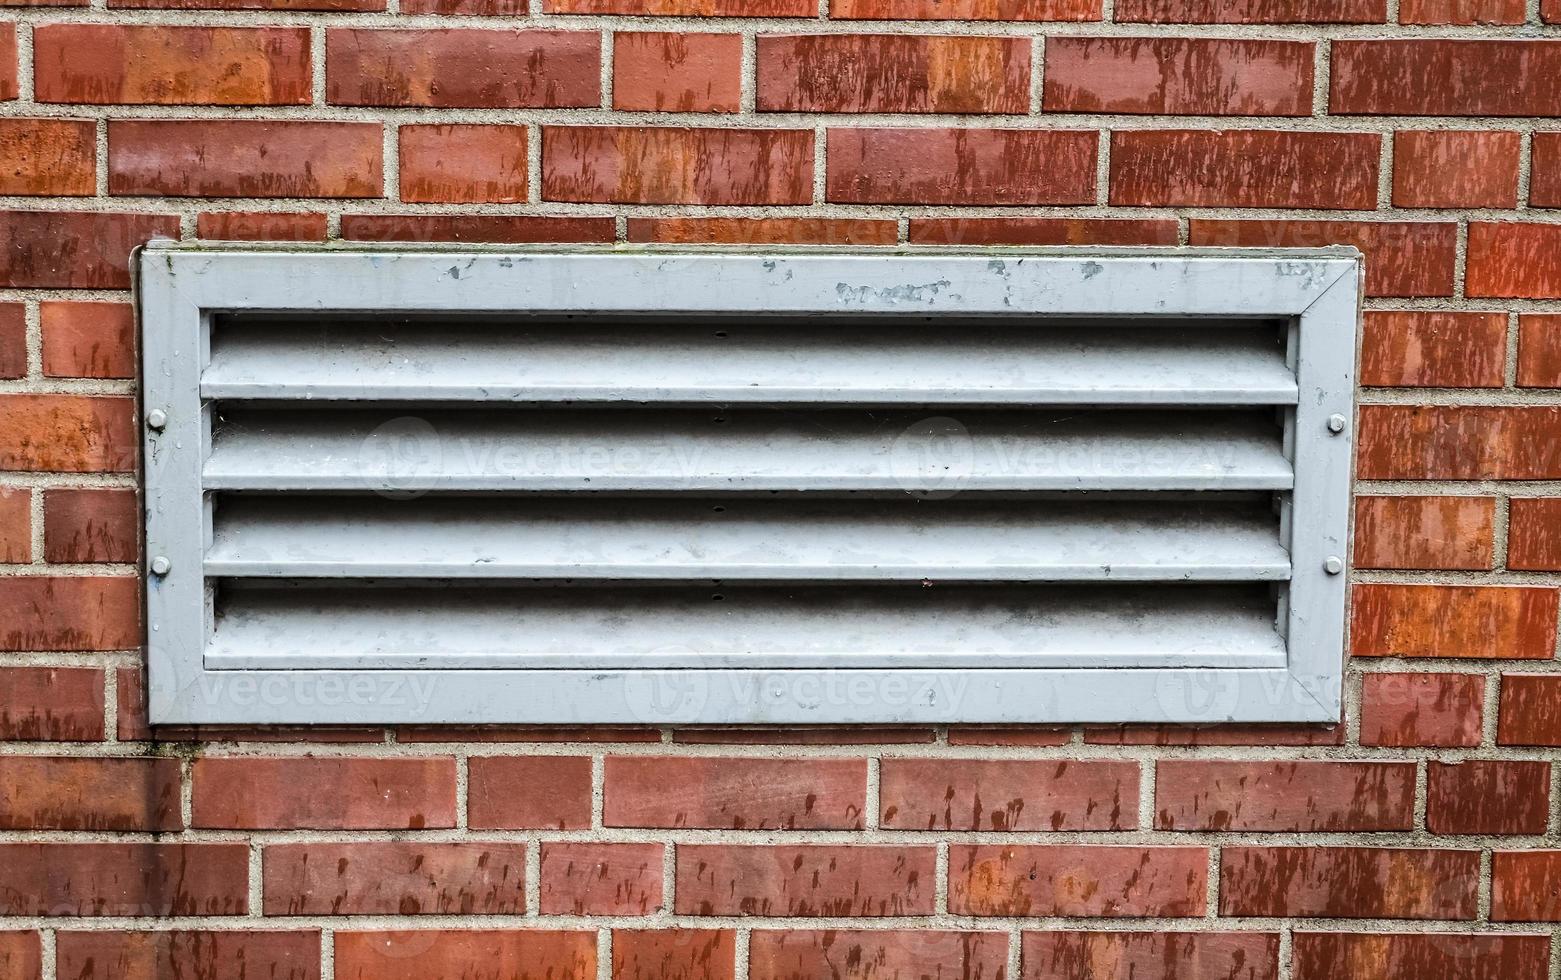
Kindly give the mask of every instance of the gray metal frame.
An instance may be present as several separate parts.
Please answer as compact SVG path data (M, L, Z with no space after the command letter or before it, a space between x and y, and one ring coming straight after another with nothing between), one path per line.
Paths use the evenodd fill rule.
M1352 468L1352 421L1361 260L1355 249L1264 250L1111 249L805 250L726 253L626 249L335 248L279 249L198 247L156 242L139 252L143 415L163 424L145 427L146 556L167 561L166 572L146 571L150 717L157 724L579 723L1304 722L1337 721L1340 715ZM206 657L211 625L204 561L213 536L202 473L211 444L210 420L200 390L212 313L223 311L505 312L538 311L948 315L1269 316L1290 318L1299 396L1286 442L1296 465L1291 509L1285 516L1292 566L1285 663L1262 666L987 668L679 669L220 669Z

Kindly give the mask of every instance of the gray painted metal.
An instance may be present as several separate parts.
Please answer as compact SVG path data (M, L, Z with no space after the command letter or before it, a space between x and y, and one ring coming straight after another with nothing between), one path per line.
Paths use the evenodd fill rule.
M235 250L154 245L139 257L146 409L167 419L146 433L147 553L171 556L169 574L147 576L151 712L157 723L1073 721L1335 720L1339 715L1345 576L1327 573L1328 558L1346 559L1351 431L1330 432L1329 415L1351 416L1360 262L1355 251L985 250L974 252L693 254L642 250ZM443 321L432 344L394 317L491 314L492 322ZM1254 517L1239 490L1274 494L1278 516ZM377 316L384 336L310 317ZM681 522L679 508L727 507L721 522ZM1066 502L1044 491L1146 491ZM1222 490L1212 506L1169 491ZM1287 335L1251 322L1288 322Z

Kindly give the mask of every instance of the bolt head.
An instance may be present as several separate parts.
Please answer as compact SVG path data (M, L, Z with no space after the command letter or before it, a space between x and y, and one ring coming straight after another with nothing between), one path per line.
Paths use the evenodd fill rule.
M148 427L156 431L161 431L166 427L168 420L166 413L160 409L151 409L146 416L146 422Z
M1328 417L1327 423L1328 429L1335 434L1342 433L1345 429L1348 421L1344 415L1340 414L1333 414Z
M1344 563L1342 559L1336 556L1330 556L1325 559L1324 566L1324 570L1330 575L1336 575L1341 574L1344 569Z
M153 574L159 576L167 575L171 569L171 562L169 558L160 555L153 558L150 563L150 569Z

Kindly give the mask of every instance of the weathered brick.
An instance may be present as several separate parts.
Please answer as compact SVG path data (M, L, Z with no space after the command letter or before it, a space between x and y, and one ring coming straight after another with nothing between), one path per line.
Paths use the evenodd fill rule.
M1561 570L1561 498L1512 498L1510 502L1507 565L1511 569L1550 571Z
M906 20L1037 21L1098 21L1103 17L1101 0L832 0L829 9L830 19Z
M104 672L100 668L34 667L2 667L0 671L0 740L35 741L99 741L104 736Z
M177 216L104 212L0 211L0 286L31 288L82 288L125 289L130 288L129 259L132 248L155 237L177 238L180 232Z
M1561 746L1561 676L1548 676L1504 674L1501 680L1497 742L1501 745Z
M131 577L60 577L30 576L11 578L0 592L0 651L73 651L118 650L139 647L142 641L139 580Z
M263 855L264 909L265 915L415 915L419 914L472 915L521 915L526 912L525 885L526 845L519 843L482 842L430 843L407 841L379 841L375 842L278 844L266 847Z
M605 763L603 824L613 827L674 827L748 829L861 829L866 802L867 766L865 759L760 759L701 757L609 756Z
M897 222L883 220L839 218L629 218L628 225L628 241L685 244L780 244L785 243L859 245L890 245L896 243L898 236Z
M192 826L206 828L261 829L419 829L455 826L455 764L452 758L305 757L272 758L238 757L196 759L193 769Z
M952 745L997 745L1004 746L1047 747L1068 744L1072 738L1071 729L1060 726L1034 725L1000 726L974 725L955 725L948 728L948 743Z
M0 195L89 196L96 192L95 124L90 121L8 118L0 120Z
M674 928L653 930L615 929L612 934L612 980L732 980L736 970L736 933L731 930L712 930Z
M326 215L319 213L270 212L203 212L197 218L196 233L198 238L208 240L261 241L322 241L326 238L327 224Z
M0 914L20 916L100 916L245 915L248 910L248 845L241 843L197 844L126 843L0 843Z
M1561 132L1534 133L1532 141L1530 202L1534 207L1556 208L1561 207ZM1561 0L1556 0L1557 12L1555 23L1561 23Z
M594 980L597 974L596 932L585 930L550 930L532 929L476 931L443 929L423 931L338 931L335 938L335 980L487 980Z
M1561 298L1561 224L1539 224L1471 222L1469 229L1466 292L1470 297Z
M1550 588L1526 587L1365 584L1355 586L1352 605L1351 640L1355 656L1449 657L1472 659L1550 659L1555 656L1558 591Z
M316 931L223 931L133 931L59 932L57 940L59 974L77 980L163 980L188 977L263 977L267 980L319 980L321 935Z
M261 10L304 12L380 12L386 10L386 0L106 0L110 9L226 10L230 11ZM403 3L402 12L410 12L408 4Z
M0 758L0 830L178 831L184 827L180 809L180 764L178 759L53 757L16 756Z
M1219 761L1162 759L1157 764L1155 801L1156 829L1186 831L1280 831L1343 832L1411 830L1414 825L1416 767L1413 762Z
M966 129L882 129L851 128L828 131L826 199L838 203L890 203L1004 205L1087 204L1095 201L1097 134L1089 131L980 130Z
M1174 245L1178 242L1179 229L1175 219L1141 219L1047 218L1034 217L998 218L911 218L908 238L915 244L1068 245Z
M1399 23L1421 25L1516 25L1526 21L1526 3L1522 0L1401 0Z
M1315 45L1304 42L1199 38L1100 37L1060 37L1047 39L1043 104L1047 112L1214 115L1301 116L1311 115Z
M1542 980L1548 975L1549 937L1526 935L1482 935L1444 932L1409 934L1374 933L1354 934L1341 932L1299 933L1294 934L1291 980L1335 980L1342 977L1371 978L1375 980L1485 980Z
M67 472L132 471L135 466L138 436L133 423L134 399L117 396L94 396L13 394L0 396L0 470Z
M44 301L40 306L43 374L52 377L108 378L130 378L136 375L136 335L134 307L129 303L60 301Z
M813 134L804 130L701 129L597 126L546 126L543 132L543 198L550 201L753 205L810 203L812 199Z
M468 819L470 827L485 829L582 829L591 826L591 760L587 757L546 756L518 756L514 757L475 757L469 760Z
M1191 245L1305 247L1335 244L1354 245L1366 253L1366 295L1371 296L1452 296L1456 262L1457 226L1451 223L1378 221L1370 222L1315 220L1253 220L1193 219L1190 224Z
M1561 922L1561 850L1531 850L1527 851L1495 851L1492 862L1492 878L1491 919L1498 922L1519 921L1546 922Z
M1356 502L1354 565L1359 568L1489 570L1493 564L1495 499L1487 497L1442 496L1357 496Z
M1519 321L1517 384L1521 387L1561 388L1561 315L1539 315L1523 315Z
M242 120L154 121L113 120L109 124L109 186L110 194L211 197L378 197L382 192L382 130L379 124Z
M1521 136L1515 132L1399 131L1394 139L1393 202L1397 208L1448 208L1469 207L1512 208L1517 205Z
M518 216L471 214L430 215L392 215L367 214L342 216L341 237L346 240L373 241L432 241L500 243L552 242L611 242L615 235L615 224L611 217Z
M620 110L683 112L735 112L740 109L742 81L742 37L738 34L625 32L614 35L613 58L613 107Z
M673 729L672 736L673 743L724 745L850 745L927 744L935 741L936 730L927 726L845 725L761 726L701 726Z
M797 17L812 18L817 15L817 6L810 0L548 0L547 9L552 14L616 14L634 16L754 17Z
M1116 846L1077 845L1021 846L955 844L949 848L949 910L957 915L996 916L1141 917L1203 916L1205 910L1208 851L1197 847Z
M747 846L720 844L679 845L676 850L675 911L685 915L797 916L864 917L931 915L934 909L935 851L931 846L911 847L852 845L821 845Z
M1551 479L1561 476L1561 409L1550 407L1367 405L1359 409L1358 470L1362 479L1414 479L1483 480Z
M1336 41L1332 46L1330 113L1339 114L1471 116L1561 116L1561 88L1553 83L1561 73L1561 41L1418 39Z
M880 826L889 829L920 830L1124 830L1137 828L1139 768L1136 762L1100 760L990 760L890 758L882 760L880 774Z
M995 932L959 932L927 929L903 930L786 930L754 930L749 941L749 977L753 980L794 980L831 977L956 977L968 980L995 980L1004 976L1008 942L1007 935Z
M400 7L402 13L415 14L431 14L453 16L485 16L500 17L523 16L528 12L528 0L403 0Z
M1478 851L1304 845L1289 847L1224 847L1221 853L1220 914L1230 916L1346 918L1472 919L1476 916L1480 856Z
M485 743L527 742L545 743L586 742L608 743L613 742L640 743L662 741L660 729L640 726L596 725L575 726L494 724L490 725L452 725L400 726L396 728L397 741L408 743L439 743L462 742Z
M12 930L0 932L0 975L15 980L42 980L42 947L40 934L36 932Z
M1027 932L1023 935L1021 980L1110 980L1129 977L1135 980L1182 980L1186 978L1227 978L1231 980L1277 980L1279 965L1279 936L1274 933L1246 932L1086 932Z
M600 35L593 31L480 30L476 29L405 30L336 28L327 31L327 101L335 105L501 108L581 107L600 105Z
M28 371L27 328L24 305L20 303L0 303L0 379L16 379L25 377Z
M544 842L541 847L540 874L540 912L545 915L647 915L663 908L663 874L664 846L660 843Z
M516 125L455 124L451 125L406 125L399 128L400 199L409 202L454 203L511 203L527 200L527 127Z
M1475 674L1374 673L1362 675L1360 743L1365 746L1400 747L1473 747L1479 745L1482 737L1485 677Z
M1343 725L1237 723L1220 722L1206 725L1184 724L1089 725L1084 730L1085 744L1114 745L1191 746L1260 746L1343 745L1346 732Z
M1541 0L1541 20L1548 24L1561 24L1561 0Z
M26 563L32 560L31 540L32 536L31 517L32 491L26 488L0 488L0 563Z
M1538 761L1475 760L1448 764L1433 760L1428 764L1427 829L1436 834L1544 834L1548 820L1550 785L1550 764Z
M1222 206L1229 207L1367 209L1376 207L1380 138L1377 134L1261 131L1127 131L1112 134L1110 200L1116 206Z
M301 27L187 27L110 24L44 24L34 31L35 92L39 102L102 104L231 105L301 105L310 102L311 69L309 29Z
M19 98L19 90L17 72L17 48L15 24L11 22L0 22L0 101L10 101Z
M1025 113L1029 104L1030 43L1028 38L878 34L870 35L760 35L757 45L757 108L761 111L951 113Z
M1115 19L1119 22L1260 24L1265 23L1384 23L1387 19L1387 0L1120 0L1115 9Z
M1504 314L1433 311L1367 311L1364 321L1359 382L1368 386L1423 387L1501 387L1504 383L1507 319Z

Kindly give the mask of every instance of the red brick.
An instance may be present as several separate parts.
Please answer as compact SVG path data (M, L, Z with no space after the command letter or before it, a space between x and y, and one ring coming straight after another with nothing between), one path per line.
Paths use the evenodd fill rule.
M1230 916L1435 919L1473 919L1476 915L1480 857L1478 851L1323 846L1307 845L1291 847L1225 847L1221 853L1220 914Z
M1561 132L1545 132L1533 134L1530 203L1536 207L1561 208ZM1557 0L1557 14L1555 22L1561 23L1561 0Z
M180 809L180 762L174 758L88 758L15 756L0 758L0 830L179 831L184 827Z
M1453 223L1292 220L1237 221L1213 219L1193 219L1190 224L1191 245L1305 247L1335 244L1354 245L1366 253L1366 294L1370 296L1452 296L1456 260L1457 226Z
M628 241L685 244L781 244L892 245L898 241L898 227L895 221L865 219L829 218L629 218L628 225Z
M261 10L311 12L380 12L386 10L386 0L106 0L109 9L169 9L192 10ZM402 3L402 12L410 12L407 3Z
M1369 584L1354 586L1351 631L1353 653L1358 656L1445 657L1472 659L1550 659L1555 656L1558 591L1552 588Z
M736 968L736 932L729 930L709 930L674 928L651 930L614 929L612 935L612 980L733 980Z
M0 563L26 563L32 561L31 536L31 504L32 492L25 488L0 488Z
M1103 17L1101 0L830 0L829 13L830 19L905 20L1039 21L1098 21Z
M96 187L95 124L90 121L7 118L0 121L0 195L92 196Z
M142 641L139 580L129 577L60 577L30 576L11 578L0 593L0 651L77 651L118 650L139 647Z
M877 34L873 35L760 35L757 45L757 108L762 111L922 113L1026 113L1029 105L1030 45L1029 38Z
M266 212L203 212L197 218L197 237L204 240L231 241L321 241L326 239L327 224L325 215L320 213Z
M111 194L211 197L378 197L382 192L382 130L379 124L240 120L159 121L114 120L109 123L109 189Z
M758 728L735 726L704 726L673 730L672 742L687 744L785 745L846 745L927 744L935 741L935 729L923 726L836 725L832 726L769 726Z
M1466 933L1360 934L1332 932L1294 934L1291 980L1335 980L1344 976L1381 980L1542 980L1548 975L1549 937L1526 935L1478 935Z
M112 378L133 378L136 374L136 333L134 307L127 303L60 301L45 301L40 304L43 373L49 377Z
M36 932L14 931L0 931L0 975L15 980L42 980L42 954L41 935Z
M138 437L133 422L134 402L128 397L12 394L0 396L0 470L67 472L129 471L134 469Z
M935 851L931 846L915 847L852 845L812 845L758 846L680 844L676 850L675 911L684 915L799 916L862 917L929 915L934 911Z
M1021 980L1111 980L1130 977L1134 980L1183 980L1187 978L1229 978L1235 980L1277 980L1279 964L1279 935L1271 933L1247 932L1088 932L1026 932L1023 936Z
M1112 134L1110 197L1112 205L1211 206L1282 208L1375 209L1381 137L1376 134L1261 131L1127 131Z
M319 980L321 935L316 931L265 931L87 932L59 932L57 942L60 975L79 980L160 980L189 977L264 977L268 980Z
M0 740L39 741L98 741L104 737L104 674L101 668L0 667Z
M812 201L813 134L806 130L706 129L594 126L546 126L543 133L543 199L554 201L611 203L740 205L805 204Z
M1544 834L1548 820L1550 785L1550 764L1546 762L1472 760L1451 764L1434 761L1428 762L1427 828L1435 834Z
M492 842L430 843L407 841L281 844L266 847L263 856L264 913L269 916L312 915L409 915L425 914L464 915L525 915L525 844Z
M22 916L98 916L245 915L248 910L248 845L241 843L194 844L126 843L0 843L0 914Z
M192 826L203 828L262 829L415 829L455 827L455 762L450 758L277 757L276 758L241 757L196 759L193 770Z
M515 757L474 757L469 760L468 819L471 827L485 829L583 829L591 826L591 760L587 757L543 756L519 756Z
M17 99L19 95L17 72L17 45L14 22L0 22L0 101L8 101ZM85 1L79 5L85 6Z
M1487 497L1435 496L1394 497L1358 496L1356 502L1354 565L1358 568L1487 570L1493 565L1495 500Z
M748 976L753 980L795 980L838 977L889 978L936 977L995 980L1004 976L1008 943L1007 935L995 932L958 932L926 929L904 930L755 930L750 936Z
M1541 20L1548 24L1561 24L1561 0L1541 0Z
M117 24L45 24L34 30L35 92L39 102L102 104L230 105L302 105L310 102L311 72L309 29L269 26L261 28L141 26Z
M1220 723L1206 725L1184 724L1148 724L1085 726L1084 737L1085 744L1176 746L1263 746L1344 745L1345 729L1343 725L1297 725Z
M1561 73L1561 42L1508 40L1397 39L1385 40L1336 41L1332 46L1330 113L1341 114L1481 116L1561 116L1561 88L1553 83Z
M616 14L636 16L751 17L817 17L817 5L811 0L548 0L547 11L553 14Z
M1072 831L1079 830L1128 830L1137 828L1139 768L1137 762L1100 760L992 760L887 758L881 762L880 789L881 826L887 829L918 830Z
M909 240L916 244L1073 245L1173 245L1178 243L1179 229L1175 219L1028 218L911 218Z
M131 248L155 237L177 238L180 232L177 216L99 212L25 211L0 211L0 286L31 288L79 288L128 289L131 285L128 267Z
M1005 205L1087 204L1095 202L1098 135L1090 131L978 130L966 129L850 129L831 129L828 134L826 199L838 203L879 203Z
M1497 851L1493 854L1491 916L1492 921L1526 921L1561 922L1561 850L1532 850L1511 852Z
M1523 315L1519 321L1517 384L1521 387L1561 388L1561 315Z
M1561 498L1512 498L1510 502L1507 565L1511 569L1550 571L1561 569Z
M1305 116L1311 114L1315 45L1304 42L1199 38L1059 37L1046 40L1044 106L1047 112L1207 115Z
M0 303L0 379L16 379L25 377L28 372L25 309L22 303Z
M735 112L741 107L742 43L741 35L672 32L666 33L616 33L613 54L613 107L624 111Z
M341 237L346 240L373 241L429 241L507 243L540 242L612 242L615 235L615 221L609 217L568 217L465 214L437 215L375 215L343 215L341 225Z
M660 729L637 726L594 725L574 727L551 725L496 725L457 725L401 726L396 728L397 741L408 743L440 743L463 742L487 743L522 742L552 743L575 742L614 742L637 743L662 741Z
M1561 676L1544 676L1503 674L1501 683L1497 743L1502 745L1561 746Z
M604 824L610 827L679 827L729 829L861 829L866 802L867 766L865 759L758 759L703 757L610 756L605 761Z
M497 17L524 16L528 11L527 0L403 0L400 6L401 13L470 16L493 16Z
M400 199L409 202L454 203L513 203L527 200L527 131L524 125L497 125L457 124L453 125L407 125L399 128Z
M474 29L396 30L338 28L327 30L327 102L338 105L505 108L584 107L600 105L600 35L593 31L495 31Z
M1526 21L1526 5L1524 0L1402 0L1400 11L1400 23L1419 25L1520 25Z
M1551 479L1561 475L1561 409L1550 407L1367 405L1359 409L1358 470L1361 479L1429 479L1472 480Z
M1359 739L1362 746L1403 747L1474 747L1481 743L1483 722L1484 676L1471 674L1367 673L1362 676L1362 701Z
M1470 297L1561 298L1561 225L1471 222L1469 229L1466 292Z
M663 908L663 871L664 845L657 843L544 842L541 847L540 878L540 912L545 915L647 915Z
M1115 18L1118 22L1255 24L1262 23L1384 23L1387 18L1386 0L1120 0L1115 9Z
M956 844L949 847L949 911L957 915L992 916L1148 917L1202 916L1205 910L1208 851L1197 847L1108 846L1086 845L1017 846Z
M1507 318L1504 314L1433 311L1369 311L1365 314L1359 381L1365 386L1498 388L1504 385Z
M1414 824L1416 766L1411 762L1235 761L1163 760L1156 765L1156 829L1184 831L1285 831L1340 832L1411 830Z
M1398 131L1394 143L1393 205L1406 208L1446 208L1469 207L1514 208L1518 201L1518 175L1521 151L1521 135L1515 132Z
M1068 744L1072 737L1071 729L1065 727L1037 725L1007 726L959 725L949 727L947 735L949 745L992 745L1001 746L1048 747Z
M444 929L424 931L336 932L334 980L501 980L595 980L596 970L596 932L530 929L473 931Z

